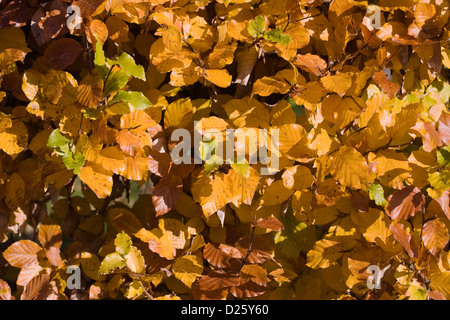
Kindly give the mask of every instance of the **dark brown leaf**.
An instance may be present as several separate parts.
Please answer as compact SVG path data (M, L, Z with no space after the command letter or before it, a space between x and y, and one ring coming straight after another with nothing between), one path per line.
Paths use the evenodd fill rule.
M23 1L18 1L14 0L9 2L7 6L4 9L0 11L0 28L10 25L12 25L16 27L20 27L24 26L29 22L33 15L35 9L29 6Z
M80 44L72 38L62 38L52 42L46 49L44 54L42 63L44 64L44 69L51 69L60 70L64 69L74 63L77 58L81 52L82 49Z
M81 15L83 18L87 18L91 16L104 1L102 0L79 0L77 1L73 1L72 5L80 7Z
M34 14L31 21L31 30L37 44L41 46L45 44L58 36L62 36L68 32L66 25L67 20L66 15L66 5L59 1L51 1L44 7L40 7Z

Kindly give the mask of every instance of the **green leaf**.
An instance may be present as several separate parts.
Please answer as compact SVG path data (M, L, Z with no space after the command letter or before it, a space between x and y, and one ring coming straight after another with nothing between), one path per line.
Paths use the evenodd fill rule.
M96 43L95 50L95 55L94 64L97 66L104 66L106 65L106 61L104 51L101 43L97 35L95 34Z
M130 252L132 243L131 239L126 233L122 232L117 234L114 242L115 246L115 250L122 255L126 255Z
M61 147L70 143L70 140L69 140L64 136L60 133L59 129L54 129L56 130L53 130L48 139L47 143L47 147L54 149Z
M279 28L275 28L277 29L273 29L264 33L264 39L274 42L279 43L282 45L288 45L291 41L292 39L290 35L286 34L282 34Z
M134 60L130 55L125 52L124 52L115 60L106 59L111 65L117 64L130 76L132 76L140 79L144 81L146 80L145 75L145 71L143 67L136 64Z
M433 106L437 104L437 101L432 98L428 95L426 95L422 100L423 104L427 107L428 110Z
M83 167L85 163L85 157L83 153L76 151L72 140L69 140L60 133L59 129L53 130L48 139L47 144L48 148L53 148L57 155L62 157L63 162L68 169L74 171L74 174L80 174L81 167Z
M99 273L102 274L106 274L118 268L123 268L125 265L125 261L123 257L117 252L115 252L105 256L105 257L101 263L99 269Z
M416 95L412 94L409 94L405 96L402 100L406 102L407 104L411 104L420 102L420 100Z
M95 34L96 41L95 50L94 64L97 70L100 74L101 75L103 80L105 80L110 68L106 65L106 61L104 51L101 43L97 35Z
M384 206L388 203L384 196L384 191L383 187L379 184L372 184L369 188L369 197L372 201L373 199L377 205L385 207Z
M136 110L144 110L148 108L152 105L148 99L146 98L142 92L137 92L133 91L131 92L123 91L119 91L113 99L112 102L116 101L120 101L131 104Z
M289 103L291 106L292 110L293 110L297 117L304 115L305 115L305 108L303 105L301 106L296 103L291 97L287 97L286 99Z
M438 192L442 192L450 189L450 171L448 170L442 170L439 172L435 172L430 175L429 174L428 180L430 183L431 187L435 189Z
M259 35L264 33L265 29L265 19L264 17L259 15L253 20L249 22L248 29L249 34L253 37L257 37Z
M449 167L450 165L450 146L445 146L447 147L440 148L437 152L437 160L439 164L443 167Z
M121 70L114 70L116 71L112 71L108 78L107 78L104 89L104 94L106 95L110 93L115 92L123 88L128 82L130 78L128 74L125 71Z
M68 170L73 170L74 174L79 175L81 172L81 167L83 167L85 163L85 157L83 153L77 152L73 153L69 151L63 157L63 161Z

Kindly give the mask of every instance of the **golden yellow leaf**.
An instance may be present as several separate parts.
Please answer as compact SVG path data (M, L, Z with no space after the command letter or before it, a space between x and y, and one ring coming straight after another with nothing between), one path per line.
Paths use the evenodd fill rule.
M229 87L231 83L232 77L228 72L227 70L223 69L206 69L202 74L203 77L210 82L218 86L219 87L224 88Z
M230 170L226 176L224 181L225 185L229 192L229 196L228 201L233 203L234 205L239 206L243 203L246 204L251 204L255 193L259 184L260 176L255 169L250 167L248 177L245 177L238 173L234 170Z
M103 199L110 195L112 190L113 184L112 171L106 170L100 165L94 162L88 162L85 166L81 168L81 172L79 175L80 180L91 188L97 196L99 198Z
M229 118L236 127L240 128L244 127L265 128L269 128L270 116L269 112L265 106L257 100L246 97L243 99L234 99L227 102L223 107L228 115Z
M307 253L307 266L313 269L323 268L327 268L340 257L344 254L341 252L343 249L342 245L338 242L325 239L323 239L316 242L311 250Z
M108 147L101 149L101 150L96 160L98 163L102 165L105 170L111 171L117 174L125 171L126 167L126 161L124 153L117 147ZM86 159L89 161L94 161L93 159L89 159L86 153Z
M342 185L356 189L360 189L366 186L369 173L367 161L365 159L356 149L350 147L344 146L337 151L333 157L333 167L331 173Z
M344 96L347 91L351 86L352 84L352 80L351 76L345 73L341 73L341 74L332 75L328 75L320 79L321 84L329 91L338 93L340 96Z
M430 284L431 289L436 290L443 293L448 301L449 298L450 300L450 291L449 287L450 281L450 271L445 271L447 272L441 272L432 274L431 277L432 281Z
M192 63L187 67L176 68L171 72L170 77L170 84L175 87L178 87L191 85L198 81L201 75L201 68L197 66L193 63Z
M27 129L24 123L20 121L14 121L11 127L1 131L0 134L0 148L8 154L11 155L16 155L23 151L28 141L28 134Z
M193 284L196 280L202 274L203 270L203 260L199 256L195 255L187 255L176 259L172 266L172 270L176 278L184 283L187 287L191 288Z
M194 201L198 202L202 207L203 212L207 217L216 212L229 202L231 198L229 187L226 182L227 178L222 172L213 177L205 174L204 170L201 169L193 173L193 179L192 194Z
M305 128L298 124L286 124L276 128L279 130L278 149L281 154L286 155L289 159L296 160L302 162L309 162L312 158L315 152L308 147L308 136Z
M191 121L193 112L193 106L191 101L188 97L183 99L179 99L172 103L167 107L166 112L164 116L164 127L169 133L178 128L186 128Z
M227 65L232 63L234 59L234 53L237 47L236 43L234 42L230 45L216 45L211 53L210 53L205 61L210 69L222 69Z
M288 167L282 176L284 186L289 189L299 190L306 189L310 187L314 181L314 177L311 172L308 168L300 165L292 167Z
M174 27L169 25L162 33L162 40L167 49L174 52L178 52L181 50L182 46L182 36L180 30Z
M145 155L144 151L141 149L137 149L134 156L130 156L126 155L125 158L125 169L120 171L119 170L119 174L128 179L138 181L147 179L148 173L148 169L149 163L148 159Z
M382 150L377 153L374 160L376 163L376 170L377 176L381 183L390 187L397 189L401 189L406 181L411 177L411 169L409 165L406 157L404 154L395 152L394 150Z
M126 265L129 269L131 271L135 273L143 273L145 270L145 261L139 249L138 250L135 246L131 246L131 250L130 251L125 257Z
M284 185L284 181L280 180L276 180L278 181L273 182L264 192L263 196L261 200L261 204L263 204L267 206L280 204L286 201L293 194L294 190L290 189L289 189Z
M160 256L169 260L173 260L176 254L176 250L172 241L172 239L168 233L158 228L155 228L150 231L143 228L138 231L135 235L138 238L142 241L147 243L152 251L160 255Z
M0 29L0 52L3 52L5 49L12 48L18 49L24 52L28 52L32 51L28 47L24 32L21 28L11 26L7 26Z
M86 75L83 79L78 88L77 97L78 101L83 105L90 108L97 108L98 104L102 98L103 88L104 84L102 78L98 72L93 72L93 73Z
M97 281L102 281L106 280L106 276L99 274L99 268L101 263L97 255L93 254L89 252L82 252L80 257L81 267L84 273L90 278Z

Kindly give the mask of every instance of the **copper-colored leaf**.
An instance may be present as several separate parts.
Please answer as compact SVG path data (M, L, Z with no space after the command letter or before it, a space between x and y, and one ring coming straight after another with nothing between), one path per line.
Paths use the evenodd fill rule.
M45 273L33 278L30 282L28 282L21 296L21 300L44 300L50 295L51 291L51 287L49 282L50 278L50 275Z
M444 223L438 218L427 222L424 224L422 232L422 239L425 246L433 255L437 256L447 244L449 240L449 231Z
M395 191L388 199L389 205L388 203L387 211L389 215L392 219L407 219L413 216L418 212L422 210L425 203L425 196L421 193L419 188L412 186L407 186L402 189Z
M306 71L310 72L317 76L324 76L325 73L327 69L327 63L319 56L308 53L304 55L297 55L294 64L298 66L302 69Z
M172 164L171 159L171 157L169 153L165 153L159 152L153 149L152 148L149 152L149 157L148 155L149 163L149 170L153 173L161 177L166 175L168 172Z
M97 108L98 104L102 98L103 86L104 84L100 75L98 72L94 72L84 77L78 88L77 97L78 101L83 105L90 108Z
M272 260L274 252L272 247L268 241L264 238L260 236L254 236L252 240L251 235L245 235L238 240L235 244L236 248L240 250L244 256L248 253L248 249L251 248L250 253L247 258L248 263L261 263L267 260Z
M262 217L257 220L255 224L257 226L261 228L264 228L269 229L273 231L279 231L284 230L284 227L282 223L278 219L273 216L269 216L264 218Z
M182 182L180 177L168 175L161 179L154 189L152 199L158 216L163 215L169 211L174 208L182 192Z
M411 234L407 232L402 224L391 224L390 229L393 234L395 239L400 242L400 243L409 255L414 258L418 256L418 248L414 239Z
M384 72L384 71L381 70L373 74L373 78L374 80L387 95L392 99L395 95L400 89L399 85L389 80Z
M11 293L11 289L6 281L0 279L0 292L3 292L1 293L0 294L0 300L11 300L12 296Z
M228 261L229 257L227 258L226 254L216 246L210 243L207 243L204 248L203 251L203 255L206 260L212 265L218 268L224 268L228 266Z
M205 291L215 290L240 285L240 277L230 274L222 272L213 272L209 274L201 276L199 280L199 286L200 290Z
M4 258L13 266L18 268L22 268L28 265L32 264L37 263L38 259L38 253L43 250L39 245L34 242L30 240L21 240L16 242L15 242L4 251L3 254Z
M75 0L77 1L73 1L72 5L77 6L79 7L81 11L81 15L83 18L87 18L91 16L104 1L102 0Z
M440 117L438 123L438 129L440 137L442 140L446 145L450 144L450 114L443 112Z
M52 220L48 219L43 222L40 226L38 236L40 244L46 249L53 247L60 248L62 244L62 232L61 227Z

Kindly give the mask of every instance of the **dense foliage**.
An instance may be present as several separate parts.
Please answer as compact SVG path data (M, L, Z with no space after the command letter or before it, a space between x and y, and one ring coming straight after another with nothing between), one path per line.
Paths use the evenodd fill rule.
M450 299L449 209L450 169L450 83L449 0L92 0L16 0L0 2L0 299ZM230 144L246 158L220 158L221 139L233 128L237 134ZM256 149L239 138L256 129L278 132L278 137L257 140ZM68 286L71 266L80 266L80 288ZM278 164L250 160L263 147ZM189 160L198 154L203 162L179 162L171 156L173 149ZM192 138L191 143L174 138L177 129L187 129ZM205 129L216 129L219 133L208 141ZM196 146L194 136L204 134L204 139ZM375 278L382 281L375 287L367 286Z

